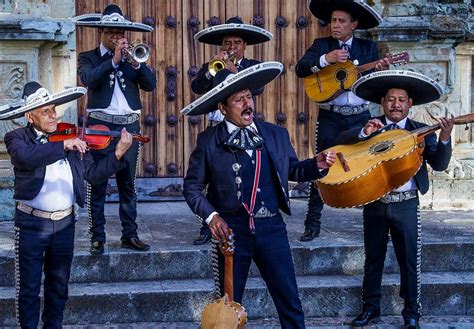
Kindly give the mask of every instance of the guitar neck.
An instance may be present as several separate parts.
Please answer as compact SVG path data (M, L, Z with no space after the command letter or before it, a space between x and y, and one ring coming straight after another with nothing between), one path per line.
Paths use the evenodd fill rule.
M379 61L377 61L379 60L375 61L358 66L356 68L357 73L360 74L366 71L370 70L375 69L376 66Z
M230 302L234 301L233 288L233 255L229 255L231 256L225 256L225 266L224 287L224 292L228 295L229 301Z
M440 124L439 123L429 126L425 126L417 129L413 131L419 138L423 137L441 128ZM473 122L474 122L474 114L469 114L461 116L455 118L455 125L466 124Z

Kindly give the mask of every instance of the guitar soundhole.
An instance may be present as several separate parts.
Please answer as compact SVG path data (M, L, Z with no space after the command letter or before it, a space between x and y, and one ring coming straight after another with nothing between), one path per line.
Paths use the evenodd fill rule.
M375 155L379 154L384 153L390 150L394 147L394 143L391 141L382 141L370 147L369 151L370 153Z
M335 76L337 80L341 82L346 80L348 75L346 71L344 70L339 70L337 71Z

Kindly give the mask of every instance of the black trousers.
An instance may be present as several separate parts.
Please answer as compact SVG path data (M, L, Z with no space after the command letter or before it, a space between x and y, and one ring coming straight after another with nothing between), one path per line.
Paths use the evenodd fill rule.
M137 199L135 185L137 162L140 147L138 142L134 141L132 145L124 156L125 163L125 167L116 172L115 176L119 195L119 215L122 226L122 238L137 238L137 223L136 225L137 209ZM89 216L89 222L91 237L91 241L106 242L105 227L106 220L104 214L104 206L108 182L106 181L100 184L88 184L87 199L87 204ZM94 118L89 118L88 125L99 124L106 125L110 130L119 131L124 127L131 133L140 133L140 125L138 121L128 125L117 125L98 120ZM95 162L105 157L110 153L115 151L115 147L120 138L113 138L108 147L102 150L91 150L90 152Z
M404 307L402 314L405 318L411 317L419 318L421 305L419 301L421 285L420 281L421 269L421 225L419 217L419 198L387 204L377 201L364 206L363 214L364 222L364 235L365 257L363 288L363 301L365 310L380 310L381 286L384 265L389 237L389 231L400 270L400 297L404 299Z
M347 116L327 110L321 109L319 111L317 127L315 134L316 142L316 151L320 152L335 145L336 137L342 132L358 126L362 127L371 117L369 111L366 111L359 114ZM323 203L318 190L314 183L310 184L310 189L307 214L304 224L306 229L310 229L319 232L320 230L320 220L323 207Z
M304 314L298 292L293 261L287 235L286 226L280 214L276 216L269 218L255 218L255 225L256 231L254 235L250 234L248 216L237 217L233 216L223 216L229 227L233 229L235 237L234 268L234 301L241 303L252 259L260 272L262 278L265 282L278 312L281 328L304 328ZM213 267L218 270L215 275L217 294L221 297L224 293L224 258L218 249L218 245L213 242Z
M15 270L17 295L16 296L16 309L18 326L22 328L37 328L39 320L40 308L40 291L42 274L44 270L44 308L42 314L42 320L45 328L62 328L63 313L68 296L68 285L73 254L75 227L75 220L73 214L57 221L31 216L16 209L15 220Z

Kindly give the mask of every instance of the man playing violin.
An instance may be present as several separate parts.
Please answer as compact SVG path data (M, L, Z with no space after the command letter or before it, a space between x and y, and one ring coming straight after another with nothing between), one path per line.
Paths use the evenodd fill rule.
M40 292L42 275L44 271L44 306L42 317L44 328L62 328L63 312L68 296L68 284L74 246L75 221L74 204L84 207L85 195L84 179L94 184L106 181L108 177L124 167L124 157L132 142L132 136L124 129L113 153L94 163L86 143L78 138L69 139L59 142L48 142L47 135L55 131L57 126L56 106L77 99L86 93L85 88L71 88L56 94L51 94L36 82L30 82L25 85L23 96L27 102L24 106L9 109L8 113L2 112L0 119L5 120L16 118L24 114L28 122L26 127L16 129L6 134L4 140L14 168L15 180L14 197L16 201L15 226L15 260L17 326L23 328L37 328L40 310Z
M355 37L353 34L355 29L367 29L375 27L381 23L382 19L379 14L362 1L344 0L311 0L308 6L311 13L319 19L330 24L331 36L323 38L317 38L296 65L296 73L298 77L304 78L332 64L345 62L349 60L363 64L378 60L380 58L376 43L372 41ZM370 117L368 102L356 96L350 91L344 91L337 97L319 106L318 122L315 129L316 153L335 145L334 141L337 135L341 132L366 122ZM321 224L320 220L323 203L315 184L310 184L310 191L308 203L308 208L304 225L305 229L299 240L303 241L310 241L319 236ZM388 60L384 59L377 63L376 70L388 69Z
M131 133L140 133L140 114L142 106L140 99L140 89L151 93L156 87L156 76L144 62L140 63L126 51L131 46L125 35L125 31L150 32L153 28L144 24L132 22L125 19L118 5L108 5L101 16L87 14L79 16L73 19L78 26L82 26L98 28L100 39L100 43L97 48L79 54L78 63L78 74L83 84L88 87L87 110L87 121L89 125L98 124L104 125L113 131L119 131L124 127ZM137 213L137 199L135 182L140 143L134 141L130 150L125 157L125 167L115 174L119 196L119 215L122 226L121 247L145 252L150 246L138 238L136 221ZM87 196L87 203L90 219L91 246L90 250L92 254L103 254L106 240L104 206L106 194L107 180L98 184L90 184L90 192ZM96 161L108 156L114 150L116 141L112 141L108 148L101 150L94 150L90 153Z
M245 58L245 52L247 45L253 45L265 42L271 40L272 34L264 29L243 23L240 17L235 16L228 19L225 24L210 27L200 31L194 37L195 40L203 43L220 46L220 52L215 55L211 60L222 60L225 64L224 68L234 73L255 65L261 63L258 60ZM197 94L204 94L213 88L214 78L215 72L209 71L209 62L205 62L198 72L196 78L192 81L191 86L192 91ZM200 245L209 242L211 235L208 225L203 221L201 222L200 235L193 242L194 245ZM206 115L209 121L209 127L215 126L225 118L218 108ZM256 96L260 95L264 90L264 86L251 90L254 101ZM233 61L228 58L233 56Z
M376 201L364 206L363 217L365 257L362 301L363 299L363 312L351 322L355 326L364 326L378 319L380 315L381 283L387 246L390 235L400 269L400 295L404 300L403 316L405 328L418 329L421 309L420 299L421 285L421 228L418 193L425 194L429 188L429 180L426 162L436 171L446 170L451 157L451 134L455 118L442 118L438 121L441 128L438 141L435 132L424 137L423 163L416 175L403 185ZM384 115L370 120L365 124L344 132L337 137L336 144L350 144L365 140L385 129L405 129L411 131L427 125L408 118L409 111L412 106L428 103L439 99L443 93L443 89L433 80L419 73L407 71L384 71L368 75L358 80L354 85L353 90L356 95L375 103L381 103Z

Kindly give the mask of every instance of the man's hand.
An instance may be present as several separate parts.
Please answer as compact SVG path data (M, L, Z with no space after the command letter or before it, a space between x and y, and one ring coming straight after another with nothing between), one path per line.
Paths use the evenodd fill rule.
M380 60L379 60L375 67L376 72L377 71L384 70L388 70L390 65L389 59L388 58L384 58Z
M132 145L133 139L131 134L127 132L126 128L122 128L121 132L121 136L119 141L116 146L115 150L115 154L117 159L120 160L130 147Z
M451 118L447 118L445 117L438 119L438 122L441 128L439 139L442 141L447 141L450 139L452 130L455 122L455 118L452 116Z
M337 63L342 63L346 62L349 57L349 53L346 50L342 49L337 49L325 54L325 58L327 62L332 64Z
M228 56L228 52L226 51L222 51L218 53L211 59L225 60Z
M364 134L367 136L368 136L374 132L384 127L384 125L379 119L375 118L374 119L370 119L366 124L363 129Z
M334 163L336 160L336 152L331 150L328 150L330 151L318 153L316 157L317 165L319 169L327 169L331 167Z
M128 41L126 38L122 38L118 40L115 46L113 59L112 59L115 64L115 65L119 65L122 60L124 53L124 49L127 49L129 45Z
M78 138L73 138L75 139L67 139L63 141L63 146L65 151L73 151L75 150L81 152L79 153L84 153L89 150L88 149L87 143Z
M215 214L212 218L209 224L209 227L212 235L214 239L221 241L225 241L228 240L229 236L228 230L228 226L224 219L217 214Z

